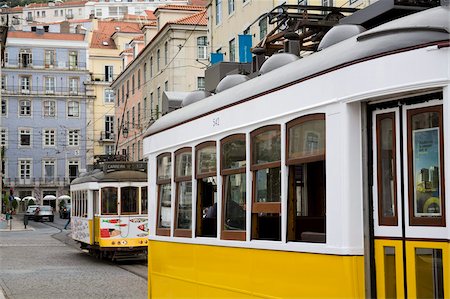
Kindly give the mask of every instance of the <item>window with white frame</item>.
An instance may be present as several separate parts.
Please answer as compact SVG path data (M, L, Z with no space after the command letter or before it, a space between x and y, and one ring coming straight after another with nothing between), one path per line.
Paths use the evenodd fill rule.
M21 49L19 53L19 66L24 68L29 67L32 65L32 53L30 49Z
M22 116L31 116L31 101L29 100L20 100L19 103L19 115Z
M259 36L260 34L260 39L262 39L266 36L267 32L267 23L268 21L266 16L259 21L259 27L260 31Z
M1 101L1 114L2 116L6 116L7 114L7 99L2 98Z
M105 145L104 150L105 150L105 154L109 155L113 155L114 153L114 145Z
M205 77L197 77L197 90L205 90Z
M55 65L55 60L56 56L55 54L55 50L45 50L44 55L44 60L45 68L53 68Z
M43 103L43 116L46 117L55 117L56 113L56 101L52 100L45 100Z
M235 1L233 0L228 0L228 13L230 16L233 12L234 14L235 8Z
M24 129L19 129L19 146L22 147L30 147L31 145L32 133L32 129L26 128L22 128Z
M236 58L236 42L234 38L233 39L229 41L229 60L230 62L234 62Z
M56 161L54 160L45 160L43 161L42 162L43 176L45 179L46 180L53 180L56 176Z
M104 94L104 99L105 103L114 103L115 99L114 98L114 90L110 89L105 89Z
M54 147L56 144L56 140L55 142L56 136L56 130L54 129L44 129L43 132L43 146L46 147Z
M114 81L113 80L113 66L111 65L105 65L105 81L110 82Z
M69 79L69 94L72 95L77 95L78 93L79 82L79 78L77 77L72 77L70 78Z
M69 67L70 69L74 69L78 68L78 52L76 51L69 51Z
M113 132L114 134L114 116L108 115L106 115L105 118L105 139L114 139Z
M55 77L45 77L45 90L46 94L54 94L55 92L56 86L54 85L56 85L55 81L56 83Z
M70 146L79 146L80 140L80 130L78 129L69 129L67 132L67 145Z
M19 175L20 179L30 179L32 174L32 160L28 159L19 159Z
M221 23L222 15L222 0L215 0L216 17L216 25L219 25Z
M67 114L68 117L79 117L80 115L80 103L77 101L68 101L68 105Z
M29 93L31 89L31 76L20 76L20 88L22 93Z
M207 38L206 36L202 36L197 38L197 58L200 59L207 59Z
M98 7L95 11L95 16L98 17L102 17L102 9L98 9Z
M9 146L8 145L8 132L7 128L0 128L0 146L5 147Z
M1 78L1 90L3 90L3 91L7 89L7 77L4 75L2 75Z

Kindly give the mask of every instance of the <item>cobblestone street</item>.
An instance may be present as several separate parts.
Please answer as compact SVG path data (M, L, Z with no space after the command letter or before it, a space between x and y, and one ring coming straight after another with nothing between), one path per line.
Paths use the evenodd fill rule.
M31 221L28 227L35 230L22 230L0 231L0 286L6 298L147 298L146 266L141 263L114 264L108 261L98 260L77 248L73 242L68 236L69 231L61 230L66 221L56 217L54 223L39 223ZM16 227L21 224L17 219L14 223Z

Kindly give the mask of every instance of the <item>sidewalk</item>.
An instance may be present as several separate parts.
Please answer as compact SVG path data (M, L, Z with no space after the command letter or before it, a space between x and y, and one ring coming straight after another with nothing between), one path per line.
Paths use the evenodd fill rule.
M11 219L9 224L7 224L5 214L0 214L0 232L19 231L31 231L35 229L30 225L30 220L29 222L26 228L26 230L23 221L23 215L13 215L13 218ZM1 295L0 294L0 299L2 299ZM6 227L5 229L5 225L6 223Z

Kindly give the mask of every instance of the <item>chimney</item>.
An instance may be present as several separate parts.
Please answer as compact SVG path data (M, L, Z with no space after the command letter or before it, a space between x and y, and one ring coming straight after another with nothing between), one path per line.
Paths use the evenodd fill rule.
M68 21L64 21L60 23L60 33L70 33L70 26Z

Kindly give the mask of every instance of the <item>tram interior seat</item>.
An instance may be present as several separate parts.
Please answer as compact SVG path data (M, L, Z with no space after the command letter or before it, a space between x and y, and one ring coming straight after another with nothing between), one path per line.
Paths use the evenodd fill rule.
M216 237L217 235L217 218L202 218L202 228L201 235L199 236L206 237Z
M296 232L295 237L297 241L325 243L326 239L325 228L325 217L314 217L296 216Z

